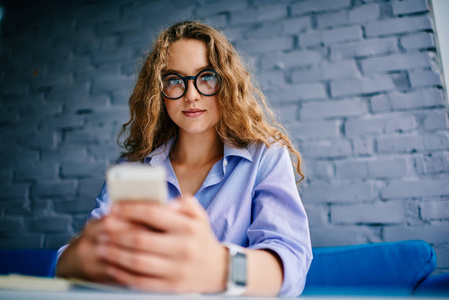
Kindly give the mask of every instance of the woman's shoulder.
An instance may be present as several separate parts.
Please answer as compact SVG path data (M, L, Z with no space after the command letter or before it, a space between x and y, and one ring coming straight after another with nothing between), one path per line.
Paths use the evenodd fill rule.
M286 146L274 140L270 140L268 144L261 142L256 142L252 143L246 147L252 158L259 161L262 160L278 159L283 156L288 155L288 150Z

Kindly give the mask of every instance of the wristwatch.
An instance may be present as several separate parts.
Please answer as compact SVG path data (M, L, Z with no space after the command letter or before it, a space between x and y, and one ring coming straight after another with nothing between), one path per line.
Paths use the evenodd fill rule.
M226 289L227 290L220 295L232 296L236 296L240 295L245 291L247 284L247 259L246 254L244 248L234 244L224 243L223 245L228 249L229 255L228 278Z

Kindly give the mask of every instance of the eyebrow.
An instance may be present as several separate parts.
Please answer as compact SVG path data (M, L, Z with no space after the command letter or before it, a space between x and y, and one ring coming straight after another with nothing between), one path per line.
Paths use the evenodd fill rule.
M185 73L178 70L172 69L168 69L163 72L163 75L170 73L174 73L179 74L183 76L187 76L186 75ZM195 74L191 76L194 76L198 74L198 73L204 70L210 69L214 69L209 65L206 66L197 68L196 70L195 68Z

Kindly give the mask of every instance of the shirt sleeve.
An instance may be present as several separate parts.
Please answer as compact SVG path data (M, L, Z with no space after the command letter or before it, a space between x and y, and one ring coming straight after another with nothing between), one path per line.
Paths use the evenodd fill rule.
M88 222L93 219L98 219L107 214L109 211L108 195L107 194L106 183L104 183L101 190L99 195L97 196L95 200L96 202L96 206L93 211L89 214L87 223ZM66 244L58 249L57 257L57 261L59 258L65 249L67 248L68 244Z
M261 156L258 173L253 194L252 211L252 222L247 232L249 241L249 249L269 249L276 253L280 258L283 264L283 284L279 296L286 297L296 297L301 294L304 288L306 277L312 258L310 235L307 216L299 196L289 153L284 147L274 147L266 149Z

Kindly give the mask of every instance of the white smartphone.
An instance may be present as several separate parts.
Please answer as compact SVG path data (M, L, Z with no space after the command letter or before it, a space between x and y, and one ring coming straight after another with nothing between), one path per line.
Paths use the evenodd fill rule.
M144 165L126 163L124 164L116 165L107 170L106 177L108 193L111 203L117 201L156 201L164 204L167 200L167 190L166 173L164 167L155 167Z

